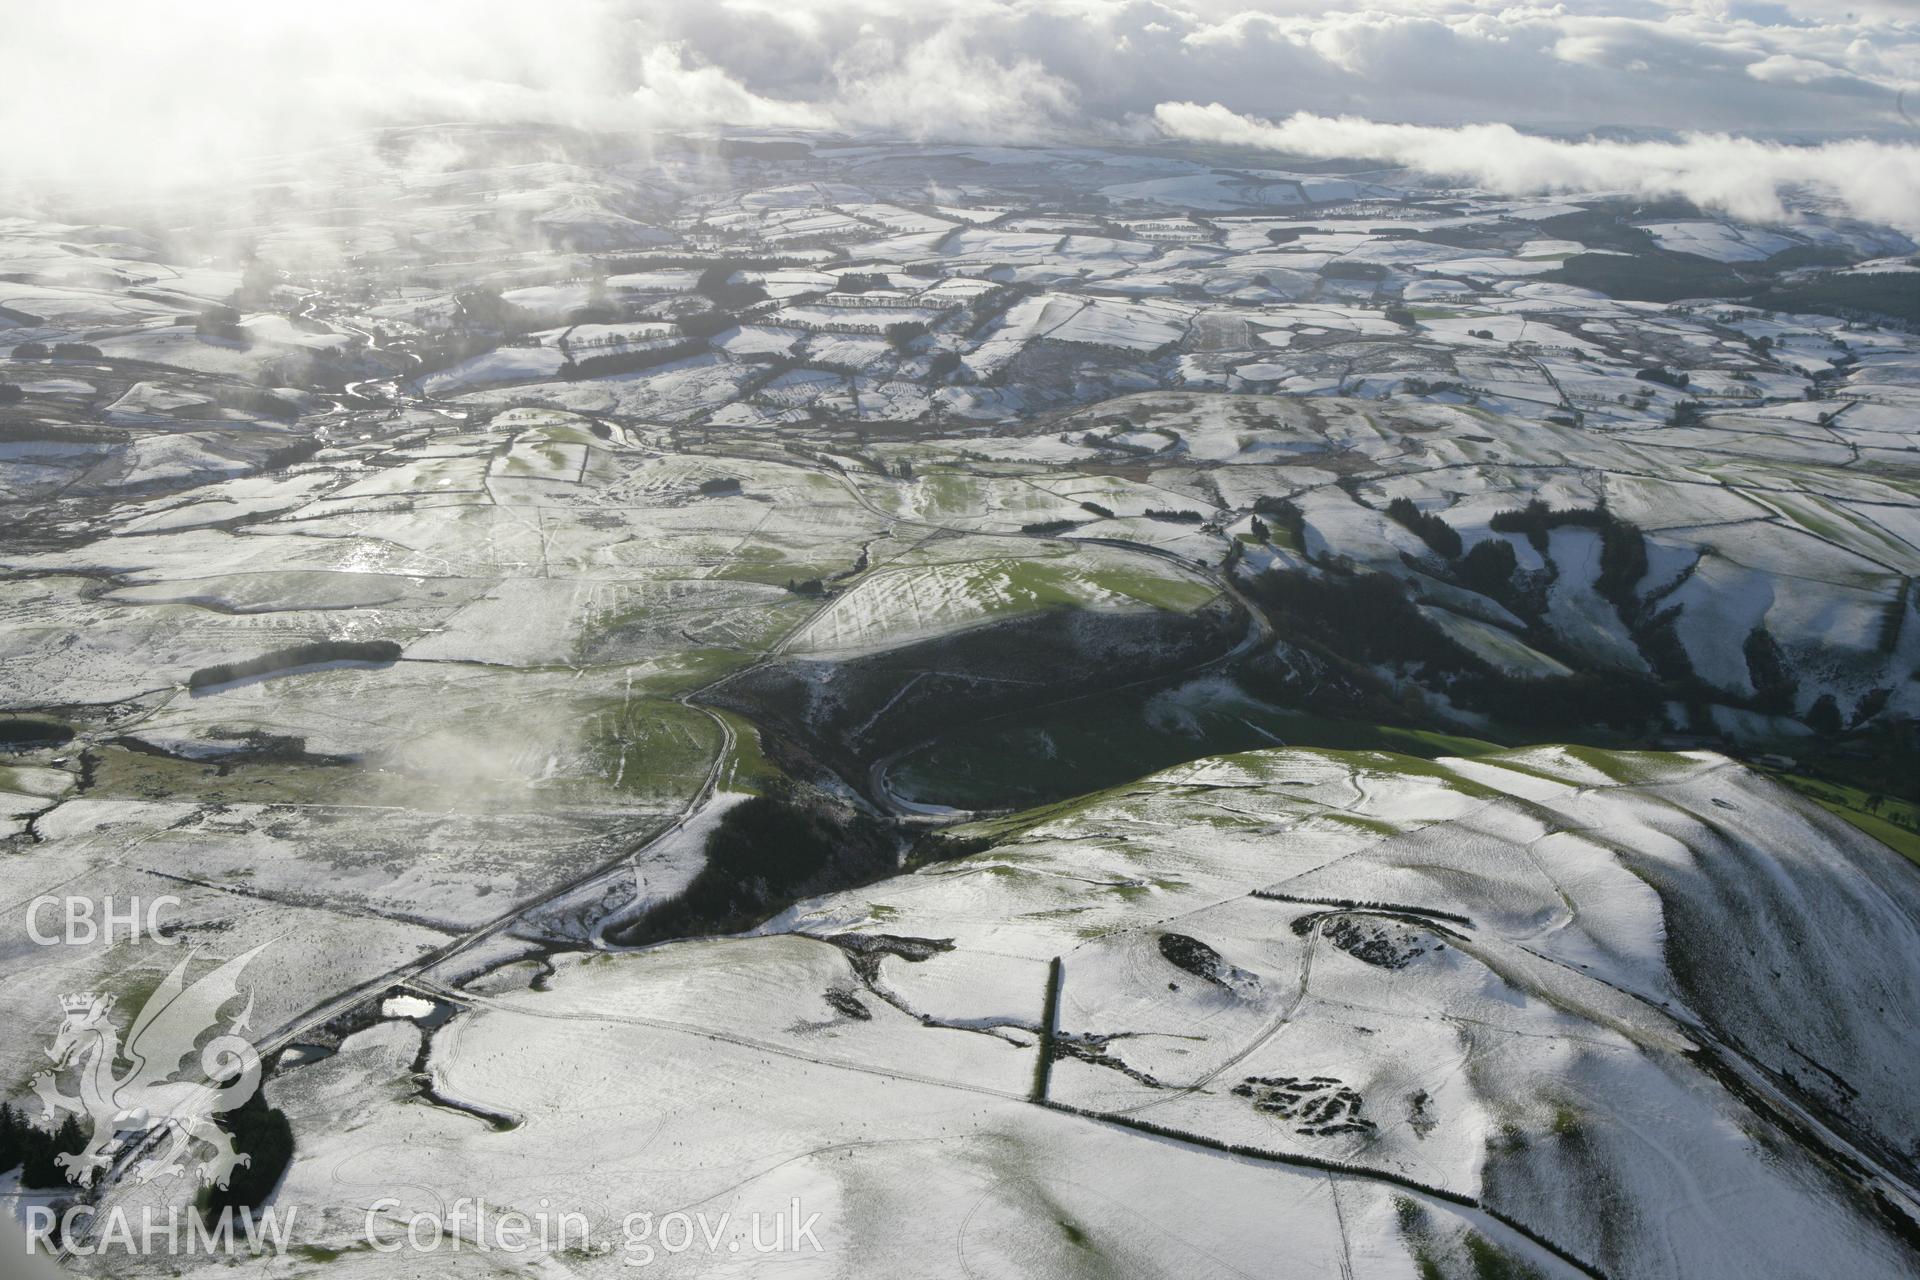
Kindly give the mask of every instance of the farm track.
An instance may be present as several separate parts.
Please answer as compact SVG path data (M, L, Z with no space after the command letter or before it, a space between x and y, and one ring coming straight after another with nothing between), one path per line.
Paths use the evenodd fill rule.
M516 905L482 926L452 938L417 957L322 1001L252 1041L262 1060L308 1036L394 988L402 986L480 944L508 932L525 917L611 875L624 872L632 860L685 826L709 802L734 745L734 733L723 717L704 708L695 707L721 727L722 745L697 792L674 818L648 835L646 839L578 878L569 881L532 900ZM110 1190L161 1138L163 1130L154 1130L152 1139L127 1148L95 1187L96 1196Z
M1317 920L1307 938L1295 991L1284 1010L1262 1030L1231 1056L1187 1085L1177 1087L1165 1096L1154 1098L1114 1114L1133 1115L1203 1091L1208 1085L1274 1040L1290 1025L1308 997L1315 952L1320 939L1320 926Z
M588 1014L546 1013L520 1006L510 1006L491 998L479 997L431 983L415 982L408 984L421 994L479 1008L496 1010L509 1015L565 1022L607 1023L646 1027L731 1045L835 1070L843 1070L895 1080L985 1095L1011 1101L1028 1101L1026 1091L998 1089L987 1085L804 1053L775 1041L728 1032L699 1024L627 1013L600 1012Z

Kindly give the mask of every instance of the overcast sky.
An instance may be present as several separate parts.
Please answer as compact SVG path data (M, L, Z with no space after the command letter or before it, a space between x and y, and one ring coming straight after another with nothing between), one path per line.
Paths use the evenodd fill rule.
M212 0L171 4L0 0L0 115L15 175L137 179L176 170L207 170L240 153L298 148L374 122L397 119L539 120L618 128L730 125L874 130L920 138L1031 141L1092 135L1230 134L1221 121L1350 116L1381 124L1503 124L1564 131L1609 126L1765 136L1861 136L1920 141L1920 102L1902 105L1901 89L1920 83L1920 0L1375 0L1365 3L1109 0L602 0L533 4L490 0L336 0L314 5ZM1210 125L1183 105L1218 110Z

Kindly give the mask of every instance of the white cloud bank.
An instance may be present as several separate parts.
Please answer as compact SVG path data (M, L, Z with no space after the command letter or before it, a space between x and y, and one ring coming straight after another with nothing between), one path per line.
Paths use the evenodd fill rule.
M1618 192L1645 197L1679 196L1751 221L1777 220L1787 212L1783 195L1805 188L1836 200L1861 218L1920 234L1920 146L1863 140L1837 141L1815 146L1790 146L1719 134L1691 134L1676 142L1572 141L1524 134L1505 124L1442 127L1382 123L1355 117L1330 117L1301 112L1276 123L1239 114L1220 104L1161 103L1154 112L1155 123L1170 138L1234 145L1312 158L1367 158L1506 194Z
M221 179L246 156L324 147L372 124L438 121L532 122L629 131L726 126L874 131L920 139L1008 142L1124 136L1166 103L1214 103L1244 116L1283 120L1296 112L1441 126L1493 121L1563 130L1599 126L1744 135L1920 137L1900 98L1920 81L1920 17L1910 0L705 0L331 0L320 6L253 0L0 1L0 185L11 179L137 189L146 182ZM1766 157L1779 182L1846 183L1844 150L1832 162ZM1683 189L1724 185L1728 200L1756 201L1762 183L1736 171L1749 157L1739 156ZM1645 151L1641 161L1686 170L1692 161ZM1859 208L1884 207L1871 188L1854 192ZM1556 173L1535 156L1525 171Z

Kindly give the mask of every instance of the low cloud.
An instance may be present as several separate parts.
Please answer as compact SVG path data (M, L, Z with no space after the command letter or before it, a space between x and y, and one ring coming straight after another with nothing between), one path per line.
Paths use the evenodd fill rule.
M1243 146L1300 157L1369 159L1505 194L1617 192L1642 197L1679 197L1753 221L1784 220L1796 194L1813 193L1838 202L1856 216L1920 235L1920 146L1853 140L1794 147L1719 134L1691 134L1676 142L1587 140L1573 141L1525 134L1503 123L1446 127L1382 123L1358 117L1331 117L1302 112L1275 123L1235 112L1218 103L1173 102L1157 105L1152 119L1164 135L1184 140Z
M513 0L335 0L324 6L209 0L180 5L98 0L88 4L11 4L0 49L0 133L8 142L0 182L72 183L129 195L150 183L215 182L247 173L246 156L297 154L335 146L371 125L452 121L555 124L634 132L715 127L836 129L951 141L1024 142L1121 136L1165 103L1216 102L1231 111L1275 119L1295 110L1433 125L1505 120L1535 128L1683 129L1753 136L1915 136L1899 95L1920 80L1920 27L1907 0L716 0L557 0L544 7Z
M1078 98L1072 86L1030 58L1002 59L971 50L955 32L945 31L901 49L893 41L869 35L835 66L837 89L831 110L844 127L882 130L911 137L1034 142L1053 134L1074 118Z
M681 43L658 46L646 53L641 62L642 84L632 93L633 123L666 122L681 127L719 125L816 129L830 127L834 121L826 110L803 102L774 99L753 92L722 69L693 59Z

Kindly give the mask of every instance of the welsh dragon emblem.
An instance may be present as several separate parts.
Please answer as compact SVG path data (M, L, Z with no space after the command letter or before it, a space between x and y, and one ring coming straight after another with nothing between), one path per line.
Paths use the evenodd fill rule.
M199 1142L213 1151L198 1167L199 1179L225 1189L235 1169L251 1163L213 1119L244 1104L259 1086L261 1063L256 1049L240 1032L247 1029L253 1001L221 1031L221 1010L239 995L238 978L263 945L225 962L190 985L185 976L194 956L185 958L140 1008L123 1040L111 1016L116 997L89 991L60 997L64 1020L48 1055L55 1067L34 1077L34 1088L51 1120L63 1112L92 1121L91 1139L82 1151L55 1157L70 1181L85 1187L129 1150L146 1154L131 1170L139 1182L186 1172L184 1160ZM78 1096L61 1093L58 1078L72 1067ZM197 1051L198 1068L184 1062Z

